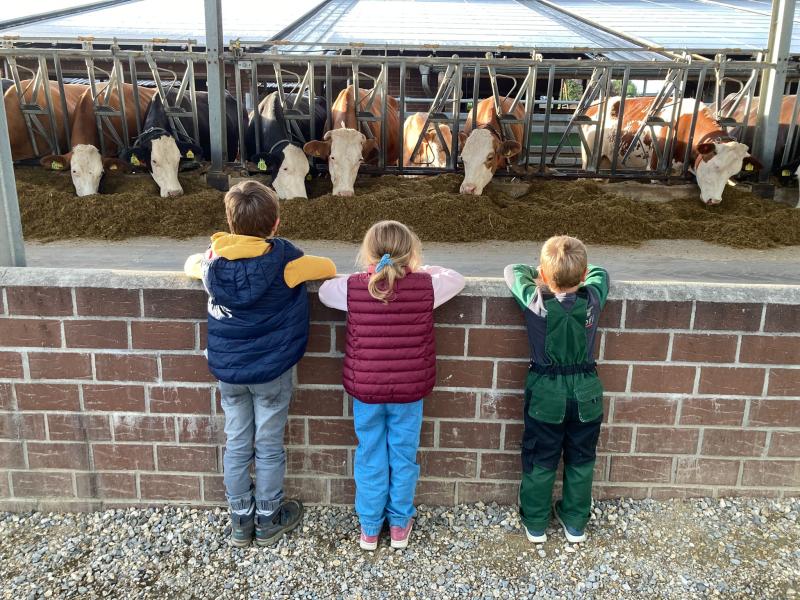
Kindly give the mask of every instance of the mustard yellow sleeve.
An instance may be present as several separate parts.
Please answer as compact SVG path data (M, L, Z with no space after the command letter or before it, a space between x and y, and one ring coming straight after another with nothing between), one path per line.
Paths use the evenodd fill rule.
M202 269L201 262L204 255L200 253L201 254L194 254L188 257L184 266L184 273L191 278L198 279L202 279Z
M292 288L306 281L328 279L336 276L336 267L333 261L329 258L306 255L286 264L284 271L284 278L287 285Z

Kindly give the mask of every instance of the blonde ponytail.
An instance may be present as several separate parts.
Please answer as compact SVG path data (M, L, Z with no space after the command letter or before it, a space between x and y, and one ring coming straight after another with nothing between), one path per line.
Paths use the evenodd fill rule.
M377 266L368 283L368 291L372 297L384 303L388 303L393 294L395 282L405 276L407 271L414 272L421 265L421 244L417 236L405 225L396 221L380 221L372 226L365 235L358 257L359 266L365 269L373 265Z

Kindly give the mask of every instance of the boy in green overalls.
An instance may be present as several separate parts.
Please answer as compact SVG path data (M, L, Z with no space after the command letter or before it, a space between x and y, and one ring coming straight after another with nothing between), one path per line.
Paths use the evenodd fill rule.
M569 543L586 541L585 528L590 516L591 490L597 445L603 413L603 387L597 373L593 353L600 312L606 303L610 279L604 269L587 264L587 250L580 240L567 236L557 236L547 240L542 249L539 268L518 264L505 267L504 277L513 295L524 311L530 347L531 361L525 387L524 420L525 427L522 443L522 480L520 490L520 512L528 540L534 543L544 543L547 537L545 532L550 519L551 497L559 461L563 451L564 465L562 500L552 507Z

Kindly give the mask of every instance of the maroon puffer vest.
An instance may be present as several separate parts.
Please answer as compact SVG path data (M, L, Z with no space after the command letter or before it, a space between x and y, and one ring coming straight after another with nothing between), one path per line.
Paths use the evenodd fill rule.
M429 394L435 385L436 373L436 360L433 311L434 295L431 277L426 273L410 273L395 282L393 297L385 304L373 298L368 291L369 273L360 273L349 276L347 294L347 330L343 377L344 388L353 397L365 403L405 403L417 401Z

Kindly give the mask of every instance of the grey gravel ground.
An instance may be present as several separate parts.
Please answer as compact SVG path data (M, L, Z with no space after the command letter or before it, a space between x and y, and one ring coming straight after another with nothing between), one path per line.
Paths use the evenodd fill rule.
M800 598L800 499L754 499L712 500L606 501L595 504L587 545L567 545L560 530L548 529L549 541L541 547L526 542L513 507L480 504L456 507L421 507L409 549L393 551L384 536L376 553L363 553L357 546L357 520L349 507L309 507L302 527L270 548L231 549L226 542L227 517L225 511L179 508L118 510L91 514L0 514L0 599L73 598L222 598L241 599L316 598L358 599L391 598L441 599L458 598Z

